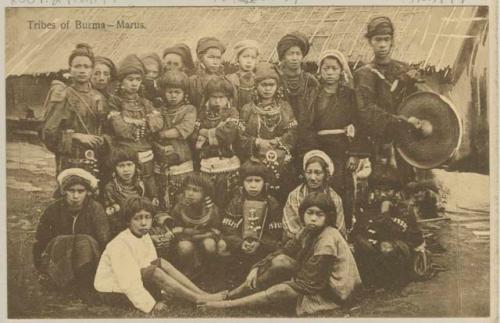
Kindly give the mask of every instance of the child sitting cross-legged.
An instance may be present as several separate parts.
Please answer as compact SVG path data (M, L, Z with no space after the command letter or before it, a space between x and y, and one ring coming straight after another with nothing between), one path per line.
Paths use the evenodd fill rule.
M226 245L225 241L221 239L221 220L217 206L212 201L214 192L213 185L208 176L198 173L192 173L187 175L182 184L182 195L179 202L173 209L171 213L173 220L173 227L172 231L175 236L175 258L180 267L188 276L192 277L200 273L201 266L205 260L218 254L226 252Z
M94 284L97 291L101 292L102 299L107 303L114 304L132 304L136 308L147 313L158 313L165 309L166 304L158 300L162 292L193 303L221 299L225 293L209 294L199 288L167 261L158 257L149 233L152 224L153 214L153 204L145 197L134 197L127 200L124 215L128 227L110 242L103 253L98 266Z
M268 168L258 160L251 158L240 167L240 176L242 183L242 189L229 203L222 221L222 230L233 260L237 263L239 268L236 272L245 272L255 263L276 250L282 235L282 209L274 197L270 196L268 190L270 174Z
M315 313L322 310L330 310L346 304L352 300L353 291L361 284L360 278L354 258L348 245L338 230L334 227L335 221L335 207L328 194L313 192L305 198L299 209L300 217L304 224L304 229L298 237L288 241L283 248L254 265L243 284L228 293L224 301L207 302L203 307L210 308L222 308L260 306L267 304L286 301L296 303L296 311L298 315Z

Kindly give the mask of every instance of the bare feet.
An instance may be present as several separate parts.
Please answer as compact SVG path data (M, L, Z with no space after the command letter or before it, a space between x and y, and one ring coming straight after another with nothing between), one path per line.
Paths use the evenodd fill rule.
M225 290L217 293L204 295L198 297L197 300L197 304L202 304L212 302L216 302L225 300L229 291Z
M229 301L212 301L202 304L198 304L197 307L201 309L225 308L229 307L228 305Z

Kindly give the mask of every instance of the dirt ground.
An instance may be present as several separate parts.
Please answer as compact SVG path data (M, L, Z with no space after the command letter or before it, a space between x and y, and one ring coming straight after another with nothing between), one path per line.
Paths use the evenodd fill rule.
M33 267L31 252L36 226L41 213L50 200L55 184L54 178L53 157L39 146L20 142L7 144L7 200L8 298L8 318L72 318L151 317L129 308L112 308L100 304L96 305L84 304L70 291L56 291L40 285ZM475 224L469 221L466 227L463 222L447 221L432 222L422 226L424 233L428 234L445 249L442 253L433 255L434 262L447 269L430 280L412 283L400 292L382 292L366 295L357 306L349 310L339 310L322 313L320 317L489 317L490 307L490 294L489 239L479 239L472 232L475 226L482 229L490 223L482 221ZM217 310L202 310L181 302L170 300L168 310L163 313L162 317L285 317L294 316L293 304L256 309L223 311ZM213 292L227 287L226 274L222 268L212 277L206 277L201 287Z

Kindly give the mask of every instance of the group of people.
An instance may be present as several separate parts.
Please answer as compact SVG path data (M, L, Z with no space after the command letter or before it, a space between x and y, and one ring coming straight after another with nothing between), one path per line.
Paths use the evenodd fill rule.
M353 72L342 52L331 49L320 54L316 76L304 70L302 63L310 48L308 38L298 31L287 34L277 43L278 65L259 61L259 42L244 39L233 46L235 72L225 75L223 60L226 45L215 37L201 37L196 46L196 65L186 44L177 44L164 50L162 59L155 52L141 57L131 54L115 65L108 57L95 56L90 45L78 44L69 57L70 85L54 80L46 100L46 113L39 137L56 156L58 191L40 219L34 249L34 265L42 275L61 287L72 284L85 293L97 294L104 302L131 304L143 312L160 312L166 307L161 294L169 294L208 308L252 306L286 300L295 302L298 315L349 305L362 285L369 289L401 287L413 279L425 275L427 261L424 240L410 207L420 189L415 183L415 170L396 153L393 143L398 137L421 131L418 118L399 119L396 108L414 90L419 75L404 63L391 59L394 26L388 17L377 17L368 22L366 38L374 53L374 60ZM194 283L203 273L220 271L223 266L226 276L242 283L233 289L209 294Z

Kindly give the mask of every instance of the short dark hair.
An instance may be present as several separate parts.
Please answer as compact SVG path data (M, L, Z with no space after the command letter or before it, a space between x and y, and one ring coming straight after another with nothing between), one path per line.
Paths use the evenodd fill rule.
M197 172L192 172L194 173L189 173L184 179L182 183L182 191L184 191L187 186L190 185L198 186L202 188L204 196L207 197L207 196L211 198L212 200L214 197L214 186L211 180L207 175Z
M336 224L337 212L336 207L332 199L328 193L320 192L310 192L305 198L299 207L299 214L301 222L304 223L304 215L306 210L312 206L316 206L326 213L326 219L325 224L328 226L336 227L335 224Z
M136 214L142 210L149 212L153 217L154 213L154 208L152 202L148 198L144 197L129 197L125 202L124 206L123 219L126 223L130 223L132 217Z
M108 166L113 170L114 170L118 163L126 161L133 161L137 168L139 166L138 153L129 147L119 146L118 147L112 148L108 160Z

